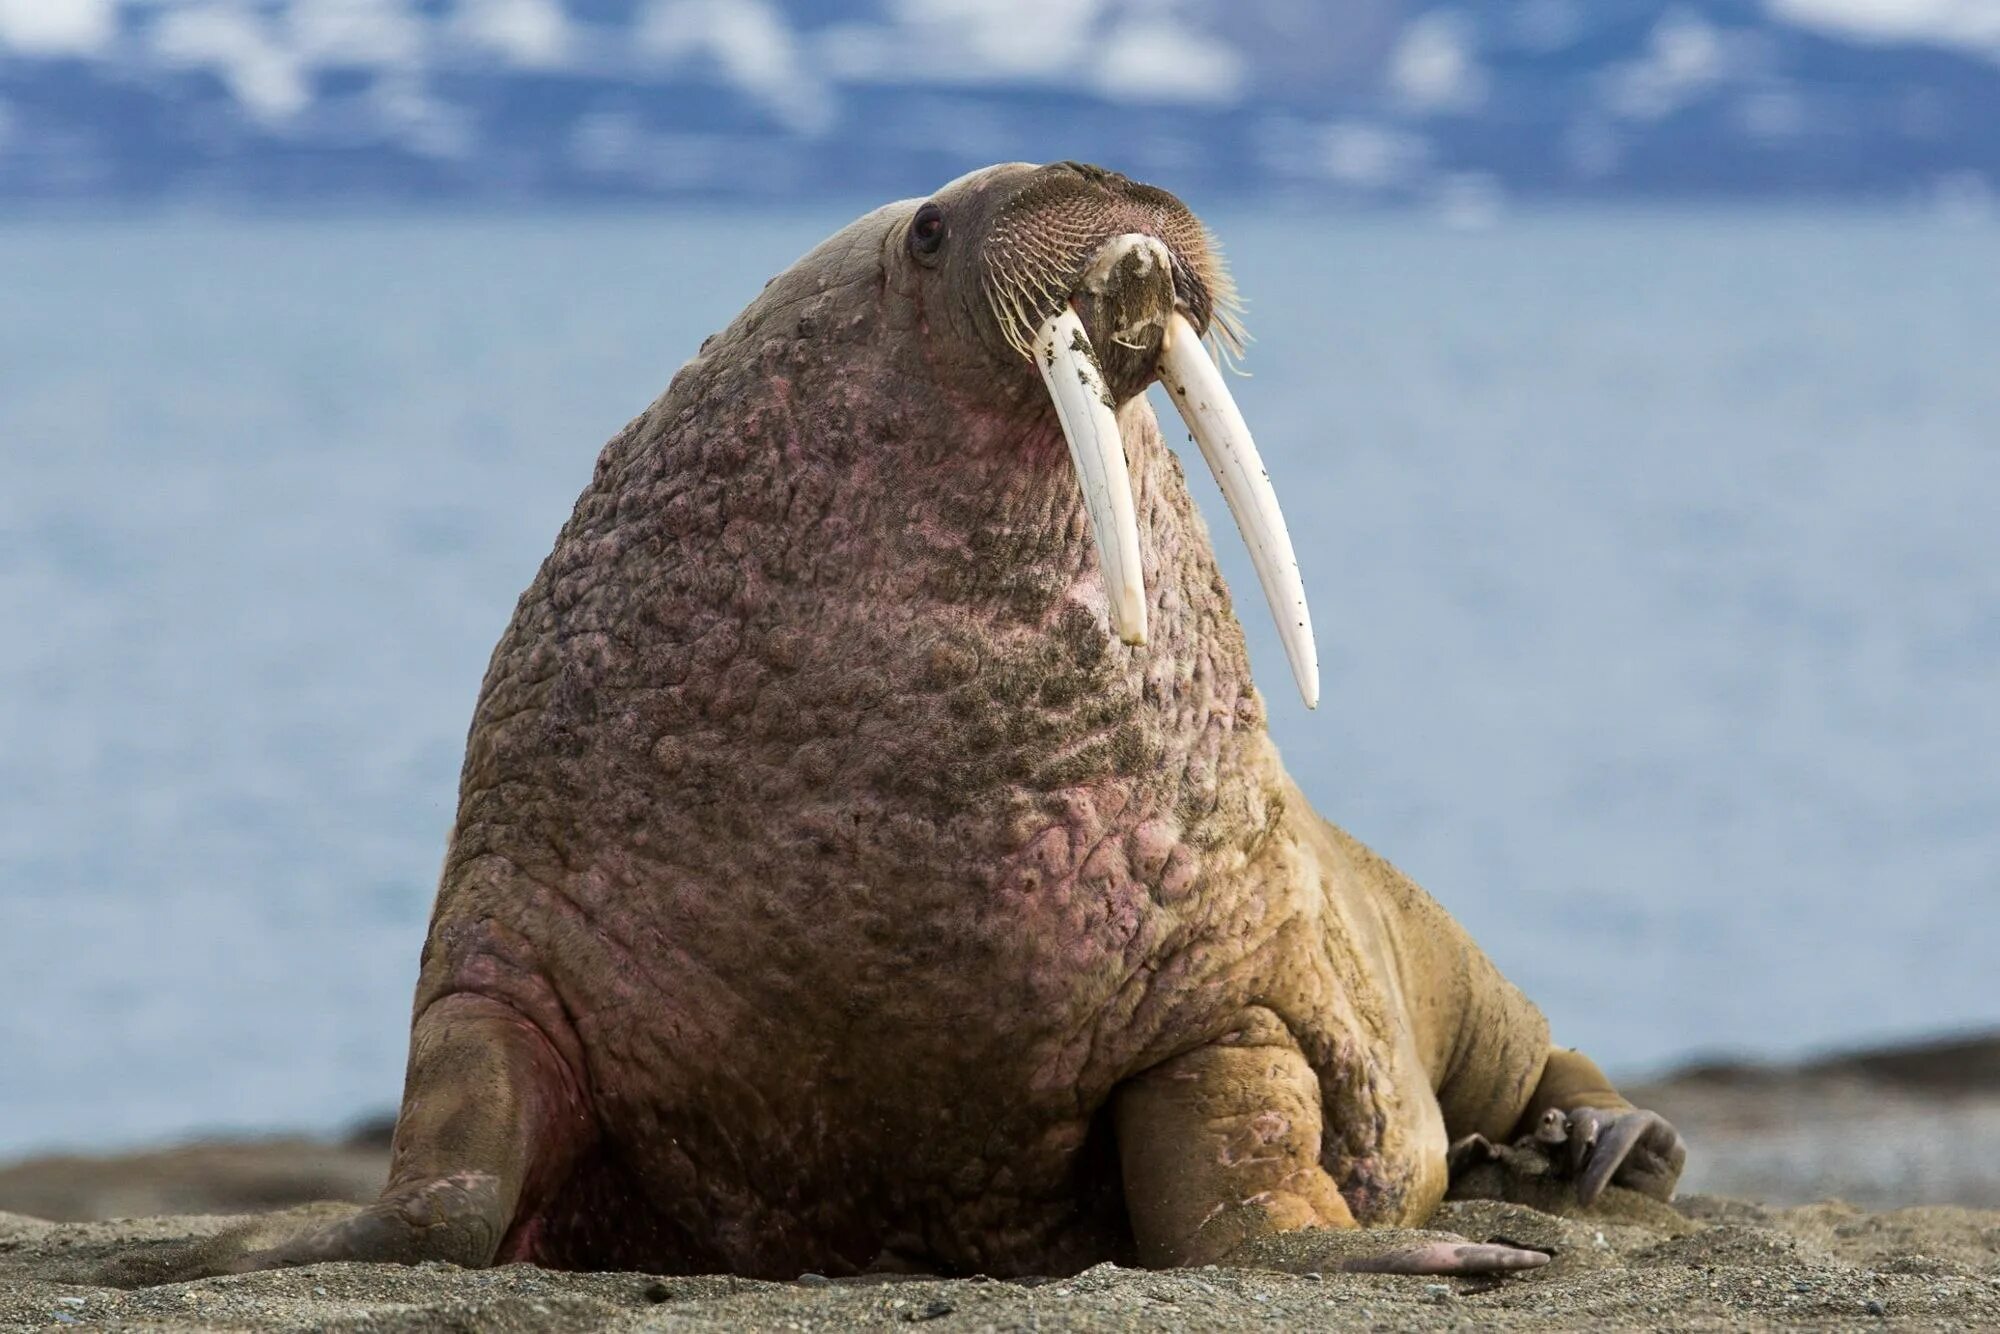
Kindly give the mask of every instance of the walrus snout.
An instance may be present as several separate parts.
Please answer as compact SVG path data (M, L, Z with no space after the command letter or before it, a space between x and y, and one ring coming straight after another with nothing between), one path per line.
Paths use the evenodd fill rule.
M1031 169L998 208L980 250L986 301L1006 341L1025 356L1041 323L1087 292L1102 296L1107 288L1106 252L1113 242L1129 237L1152 237L1165 264L1157 274L1138 267L1129 276L1139 280L1131 295L1155 304L1164 296L1204 336L1212 333L1234 349L1242 344L1235 289L1212 236L1191 211L1171 193L1090 164L1066 161ZM1133 357L1128 368L1109 352L1118 330L1114 313L1085 310L1086 326L1098 345L1119 402L1142 391L1153 378L1151 365ZM1113 315L1114 327L1099 327L1095 315Z
M1143 646L1149 633L1140 539L1118 408L1157 378L1164 385L1218 482L1252 557L1305 703L1316 708L1319 687L1316 645L1295 552L1268 473L1226 382L1202 343L1205 332L1236 346L1241 338L1229 314L1235 299L1211 238L1188 209L1170 194L1085 164L1063 163L1035 170L996 214L982 249L989 308L1016 347L1021 329L1034 331L1026 348L1043 379L1069 448L1102 567L1112 626L1123 643Z
M1149 602L1120 410L1156 379L1166 388L1214 474L1251 554L1304 700L1312 708L1319 698L1316 648L1294 549L1262 459L1204 340L1224 353L1241 349L1234 290L1216 244L1194 214L1173 195L1087 163L1005 164L970 174L902 213L896 233L919 291L935 294L939 319L971 323L987 356L934 363L1013 406L1029 386L1011 373L1025 357L1040 375L1069 449L1101 567L1111 629L1127 645L1147 644Z

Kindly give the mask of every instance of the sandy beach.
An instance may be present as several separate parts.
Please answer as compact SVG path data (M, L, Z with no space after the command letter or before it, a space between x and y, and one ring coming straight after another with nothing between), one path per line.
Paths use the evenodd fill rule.
M1433 1226L1477 1239L1504 1239L1552 1251L1556 1259L1540 1273L1499 1281L1303 1273L1280 1242L1258 1256L1263 1266L1156 1273L1105 1266L1052 1281L881 1279L768 1283L733 1278L559 1273L518 1265L491 1271L342 1264L125 1291L63 1282L98 1256L215 1233L261 1210L372 1197L387 1162L383 1127L371 1124L342 1144L280 1139L104 1157L45 1157L0 1168L0 1329L429 1330L679 1329L826 1330L900 1329L985 1330L1607 1328L2000 1328L2000 1036L1848 1055L1794 1068L1711 1063L1633 1091L1679 1124L1695 1148L1681 1197L1672 1209L1616 1189L1588 1215L1543 1197L1545 1209L1484 1198L1448 1202Z

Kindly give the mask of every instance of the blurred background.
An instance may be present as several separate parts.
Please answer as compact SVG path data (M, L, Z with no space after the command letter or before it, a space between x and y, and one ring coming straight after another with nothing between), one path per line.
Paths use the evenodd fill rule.
M1723 1053L1761 1062L2000 1026L2000 0L837 0L0 0L0 1155L151 1144L204 1133L337 1130L396 1101L415 969L471 707L488 652L608 438L773 274L854 214L995 160L1089 158L1177 191L1214 226L1231 255L1256 337L1239 390L1297 532L1323 650L1324 704L1305 714L1217 497L1202 489L1287 760L1319 808L1412 873L1459 916L1572 1041L1629 1076Z

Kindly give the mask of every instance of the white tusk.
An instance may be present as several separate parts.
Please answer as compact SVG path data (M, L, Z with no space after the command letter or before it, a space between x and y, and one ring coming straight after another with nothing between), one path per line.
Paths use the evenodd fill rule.
M1047 386L1070 450L1100 560L1113 628L1124 644L1141 646L1147 642L1147 607L1141 567L1140 544L1129 471L1113 402L1088 335L1076 313L1067 305L1041 325L1034 344L1034 359Z
M1308 606L1295 553L1277 498L1249 431L1220 372L1201 344L1200 336L1177 310L1168 325L1158 368L1159 377L1203 453L1248 547L1307 708L1316 708L1319 695L1318 662Z

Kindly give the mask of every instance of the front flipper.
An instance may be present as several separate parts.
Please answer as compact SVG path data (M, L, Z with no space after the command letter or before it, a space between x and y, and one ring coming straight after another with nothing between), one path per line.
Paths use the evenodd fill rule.
M1128 1212L1141 1261L1154 1268L1228 1262L1292 1270L1443 1274L1502 1273L1541 1266L1551 1258L1542 1252L1431 1233L1362 1232L1321 1161L1322 1112L1318 1079L1280 1021L1268 1012L1257 1012L1228 1037L1165 1062L1120 1086L1113 1105Z
M568 1068L539 1029L506 1004L471 994L452 994L428 1007L414 1025L405 1094L395 1136L390 1179L380 1200L364 1208L318 1205L258 1218L207 1239L127 1250L75 1268L60 1281L127 1287L168 1283L221 1274L337 1261L416 1262L441 1261L475 1267L493 1264L520 1217L532 1212L551 1184L565 1173L585 1133L586 1119Z

